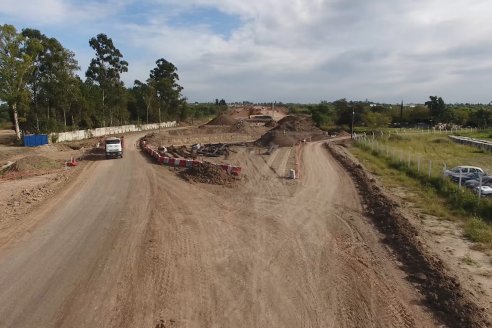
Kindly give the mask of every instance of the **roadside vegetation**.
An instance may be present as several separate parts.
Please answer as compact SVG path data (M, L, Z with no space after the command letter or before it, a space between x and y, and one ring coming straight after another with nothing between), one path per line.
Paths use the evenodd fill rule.
M423 213L450 220L462 222L465 236L472 241L479 243L487 248L492 248L492 200L487 197L478 198L477 194L463 187L459 188L457 184L442 176L443 169L461 165L472 165L482 167L487 173L492 173L491 155L475 148L457 144L448 139L445 134L399 134L394 132L384 134L372 140L356 142L350 150L370 171L379 176L383 183L391 188L403 188L406 200L412 202Z

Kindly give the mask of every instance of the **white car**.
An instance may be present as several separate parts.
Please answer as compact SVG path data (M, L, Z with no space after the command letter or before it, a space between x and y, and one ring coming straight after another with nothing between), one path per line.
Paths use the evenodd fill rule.
M463 177L471 173L476 173L485 174L484 170L479 167L473 166L457 166L457 167L444 171L444 176L446 176L452 179L452 178L459 179L460 175Z
M478 194L479 192L480 191L481 196L492 196L492 187L486 185L481 187L476 187L475 190Z

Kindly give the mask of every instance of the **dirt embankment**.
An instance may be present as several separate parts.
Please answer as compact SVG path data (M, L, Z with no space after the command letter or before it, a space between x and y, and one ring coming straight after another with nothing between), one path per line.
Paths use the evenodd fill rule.
M228 173L223 169L218 166L211 163L204 162L194 167L191 167L179 172L179 177L180 176L187 181L220 185L232 186L238 179Z
M330 152L352 176L358 188L365 207L365 214L372 219L373 223L385 237L385 242L390 246L408 274L408 278L420 291L425 296L427 306L435 311L438 317L450 327L488 327L492 326L482 308L475 303L472 296L462 288L459 281L449 273L442 261L428 250L420 239L418 230L407 220L399 210L397 205L375 184L373 179L367 174L361 165L357 163L338 146L327 144L327 148Z
M277 125L258 139L256 143L263 146L267 146L273 144L282 147L289 147L294 145L298 142L305 139L308 140L320 140L327 137L327 134L323 131L315 126L314 122L310 116L302 115L289 115L280 120Z

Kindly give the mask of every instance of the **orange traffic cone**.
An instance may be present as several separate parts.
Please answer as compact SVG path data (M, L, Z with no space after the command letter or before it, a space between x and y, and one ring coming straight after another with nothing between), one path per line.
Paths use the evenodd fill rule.
M76 166L78 165L78 161L77 163L75 159L72 155L71 160L68 164L70 166Z

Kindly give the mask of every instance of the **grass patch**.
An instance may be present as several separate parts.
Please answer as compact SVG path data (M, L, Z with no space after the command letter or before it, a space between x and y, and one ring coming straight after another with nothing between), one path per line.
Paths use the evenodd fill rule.
M480 166L492 173L490 154L477 153L474 148L456 144L444 136L426 135L418 135L406 136L390 134L370 144L359 142L349 150L373 173L379 176L384 184L391 188L402 187L414 195L411 200L422 213L453 220L461 220L465 222L465 236L472 241L486 245L486 248L492 248L492 201L487 198L478 199L476 194L465 188L460 189L458 185L442 177L442 171L444 167L448 168L459 165L471 165ZM416 159L420 159L420 166L417 165ZM430 178L428 162L430 166L431 172Z
M473 260L469 254L467 254L462 258L462 262L466 264L466 265L479 267L479 264L474 260Z
M465 222L464 229L465 236L472 241L492 246L492 227L488 224L482 220L478 218L471 218Z
M452 141L447 138L439 137L441 138L432 139L431 141L432 143L443 144L448 144L452 142Z

